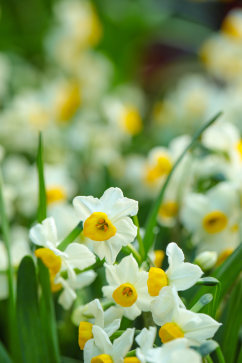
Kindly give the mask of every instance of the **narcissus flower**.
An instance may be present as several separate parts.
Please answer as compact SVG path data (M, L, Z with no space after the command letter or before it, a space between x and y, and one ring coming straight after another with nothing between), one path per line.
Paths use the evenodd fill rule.
M104 312L104 311L100 302L97 298L89 303L86 307L84 315L93 317L88 321L84 320L85 321L79 321L79 328L78 341L80 349L83 350L86 343L89 339L93 338L92 329L94 325L102 328L106 332L109 337L119 328L121 321L122 314L122 310L116 307L111 307Z
M107 263L114 263L117 255L123 246L127 245L134 240L137 233L137 228L129 217L137 214L138 208L138 202L124 197L122 191L118 188L108 188L100 199L89 196L79 196L73 199L73 203L81 221L83 221L83 234L89 242L93 242L93 247L94 251L101 259L106 258Z
M141 311L150 311L150 306L151 298L148 293L147 283L148 273L145 271L140 270L136 261L132 255L129 255L121 260L119 264L115 265L111 265L105 264L106 272L106 278L109 286L103 286L103 294L110 299L114 300L123 310L125 316L130 319L134 319L141 314Z
M75 279L76 275L74 269L77 268L80 270L82 270L94 264L96 259L93 253L85 246L75 242L68 245L64 252L58 250L58 244L59 244L55 222L53 218L49 217L44 220L41 224L38 224L31 228L30 233L30 238L34 244L44 247L36 250L35 253L37 257L41 259L48 268L50 272L50 276L53 283L56 275L61 271L67 270L70 278Z
M150 349L147 353L147 361L151 363L155 363L159 362L166 363L186 363L190 362L197 363L202 363L202 357L194 350L189 347L190 343L186 338L181 338L167 343L161 347L157 348Z
M166 253L168 257L169 267L166 272L160 268L155 267L151 267L149 271L149 276L147 282L149 294L152 296L158 296L161 289L165 286L169 286L173 287L178 291L182 291L188 289L196 283L203 273L199 266L186 262L184 262L184 255L181 249L177 245L176 243L172 242L167 247Z
M164 287L161 291L158 298L153 301L151 305L152 316L156 324L160 326L159 336L163 344L172 340L185 337L195 344L199 344L207 339L212 338L221 324L216 321L206 314L195 313L179 306L179 299L175 290L169 287Z
M85 345L84 350L84 363L121 363L125 362L125 356L128 352L131 347L133 342L134 330L129 328L118 338L114 340L113 345L111 342L107 334L103 329L98 326L93 326L92 331L93 335L93 339L89 340Z
M239 242L238 224L239 220L239 199L236 189L230 183L224 182L212 188L205 194L192 193L187 195L184 201L184 205L181 211L181 219L188 230L193 233L193 240L195 243L199 243L199 251L210 250L220 252L227 248L234 248Z

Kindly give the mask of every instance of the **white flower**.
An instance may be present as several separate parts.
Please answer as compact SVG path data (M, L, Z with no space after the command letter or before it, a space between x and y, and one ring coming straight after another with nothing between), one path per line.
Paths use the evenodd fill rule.
M119 328L121 321L122 314L122 310L116 307L111 307L104 312L101 304L99 300L96 299L86 305L85 310L82 315L85 319L79 320L78 323L79 327L79 331L78 340L80 348L83 350L85 345L87 341L93 337L92 331L93 325L98 326L102 328L106 332L109 337ZM92 316L88 320L84 316Z
M139 269L138 265L136 261L132 255L129 255L121 260L119 264L115 265L111 265L105 264L106 272L106 278L109 285L103 287L103 294L110 299L114 300L122 309L125 316L130 319L134 319L141 314L141 311L150 311L150 306L151 298L148 293L147 283L148 273Z
M142 329L141 333L135 339L139 346L140 347L136 349L136 355L140 361L142 363L146 363L147 359L147 354L149 350L153 348L154 340L155 342L156 333L157 329L156 328L151 326L148 330L147 328Z
M36 250L35 253L37 257L41 258L53 274L63 270L67 270L69 275L72 279L76 276L74 269L77 268L82 270L90 266L95 263L95 257L93 253L85 246L75 242L68 245L64 252L58 250L58 244L59 244L55 222L53 218L49 217L44 220L41 224L38 224L31 228L30 233L30 238L36 245L44 247ZM48 256L48 263L46 260Z
M195 344L199 344L207 339L212 338L221 324L216 321L206 314L198 313L193 312L180 307L178 297L175 291L169 287L164 287L161 291L159 297L154 300L151 307L152 315L155 323L161 326L159 333L162 342L165 343L175 339L185 337Z
M137 214L138 208L138 202L124 197L122 191L118 188L109 188L104 192L103 196L99 199L89 196L88 197L80 196L74 198L73 203L76 209L80 219L83 223L83 235L89 240L93 242L93 248L95 252L101 259L106 258L107 263L114 263L117 255L123 246L127 245L134 240L137 232L137 228L129 217Z
M189 347L189 342L186 338L181 338L167 343L161 347L155 348L149 350L147 356L147 361L150 363L155 363L159 362L166 363L186 363L190 362L197 363L202 363L202 359L200 355L194 350Z
M219 184L210 190L205 194L191 193L186 196L183 207L181 211L181 219L188 230L193 233L193 240L196 244L200 242L199 249L200 251L209 250L214 250L220 252L226 248L231 247L235 247L239 241L239 236L238 231L239 227L238 223L239 203L239 199L236 191L230 183L224 183Z
M134 330L129 328L118 338L114 340L113 345L111 342L107 334L103 329L98 326L93 326L93 339L89 340L86 344L84 350L84 363L98 362L115 363L123 363L125 355L126 355L131 347L133 342ZM96 360L92 360L95 356Z
M169 268L165 271L156 267L151 267L149 271L149 275L147 283L148 287L149 294L152 296L157 296L162 288L168 285L172 287L177 291L182 291L188 289L196 283L203 273L199 266L186 262L184 262L184 255L181 249L177 245L176 243L172 242L167 246L166 253L168 257Z

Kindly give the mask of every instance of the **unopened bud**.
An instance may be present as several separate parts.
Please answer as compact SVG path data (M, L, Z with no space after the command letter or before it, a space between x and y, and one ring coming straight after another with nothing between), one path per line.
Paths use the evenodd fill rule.
M204 271L210 270L215 264L217 260L217 252L213 251L207 251L200 253L196 258L194 262L199 265L202 269Z

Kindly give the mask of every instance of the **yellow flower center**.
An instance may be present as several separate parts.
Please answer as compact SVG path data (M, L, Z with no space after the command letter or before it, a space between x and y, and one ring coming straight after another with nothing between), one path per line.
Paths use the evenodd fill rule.
M222 212L218 210L219 211L214 211L207 214L203 219L203 227L206 231L207 232L211 234L218 233L225 229L228 223L228 219L226 215Z
M79 323L78 341L78 343L81 350L83 350L85 345L87 341L93 338L92 327L94 325L89 322L83 321Z
M83 233L86 237L91 239L95 241L104 241L109 239L115 235L117 230L116 229L116 228L108 218L108 217L105 213L101 212L95 212L90 216L88 217L84 223L83 232Z
M166 274L162 269L154 267L151 267L149 271L147 283L148 289L149 294L152 296L158 296L160 291L163 287L168 285L168 280Z
M129 307L133 305L136 301L138 296L135 288L132 284L128 283L123 283L125 284L121 284L118 288L117 287L114 291L112 295L112 296L116 303L124 307Z
M235 250L231 248L227 248L229 249L226 249L223 251L221 253L218 257L216 264L216 266L217 266L221 265L233 252Z
M67 199L67 196L65 191L62 187L58 186L56 187L52 187L47 189L46 192L47 204L49 205L53 203L63 201Z
M113 363L113 360L110 355L104 354L100 354L102 355L97 355L99 356L94 357L91 359L91 363Z
M140 360L136 357L125 357L123 362L126 363L140 363Z
M134 135L139 133L142 129L142 120L138 110L134 107L126 107L121 116L121 126L124 130L126 132L131 135Z
M184 337L184 333L180 327L175 323L174 322L170 322L165 324L160 328L159 332L159 336L163 344L164 343L165 343L175 339Z
M240 159L242 162L242 139L237 143L236 147L238 154L239 152Z
M57 108L57 117L58 121L63 122L68 122L74 115L80 106L81 104L81 95L80 86L76 83L74 82L69 84L64 88L63 89L58 96L56 108Z
M176 202L172 201L165 201L160 207L159 212L159 216L165 218L170 218L175 217L178 213L178 204Z
M54 282L56 274L60 271L62 262L61 257L56 255L53 251L47 248L40 248L34 251L37 258L40 258L46 267L48 268L50 275L51 288L52 292L54 292L59 291L62 287L61 283L55 284L55 282Z
M172 167L172 163L168 155L163 154L165 155L160 155L157 160L157 165L156 167L160 174L160 176L167 174L171 171Z
M152 185L158 179L166 175L171 171L172 167L172 163L168 155L164 154L163 155L159 155L156 160L156 164L152 166L149 165L145 167L144 180L148 185Z
M162 265L162 263L164 259L165 254L163 250L155 250L154 253L155 257L154 259L154 263L155 267L160 268Z

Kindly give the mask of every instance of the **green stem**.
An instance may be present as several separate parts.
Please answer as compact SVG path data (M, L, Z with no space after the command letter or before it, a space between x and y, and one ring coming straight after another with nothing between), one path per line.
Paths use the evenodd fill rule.
M137 215L133 217L133 221L137 228L137 239L139 246L139 252L142 258L143 259L144 259L145 253L144 245L143 242L142 238L140 234L140 229L138 217Z
M206 362L209 363L213 363L213 361L211 357L209 356L211 355L207 355L206 358Z
M131 244L130 244L126 246L122 248L122 249L125 254L129 254L131 253L134 257L140 266L142 262L142 259L140 255L136 250Z
M216 350L216 353L218 360L219 363L226 363L225 360L224 356L220 347L219 345Z
M157 222L157 217L160 206L164 197L165 192L168 185L174 172L186 154L195 144L195 143L204 131L220 117L222 113L220 112L201 127L194 135L191 141L178 158L174 164L164 183L158 196L154 204L147 221L145 235L143 240L144 242L145 253L145 257L147 256L148 252L151 247L153 243L154 233L154 228Z
M67 236L59 245L58 248L59 250L64 251L68 245L74 241L79 235L82 232L83 228L83 224L81 221Z

